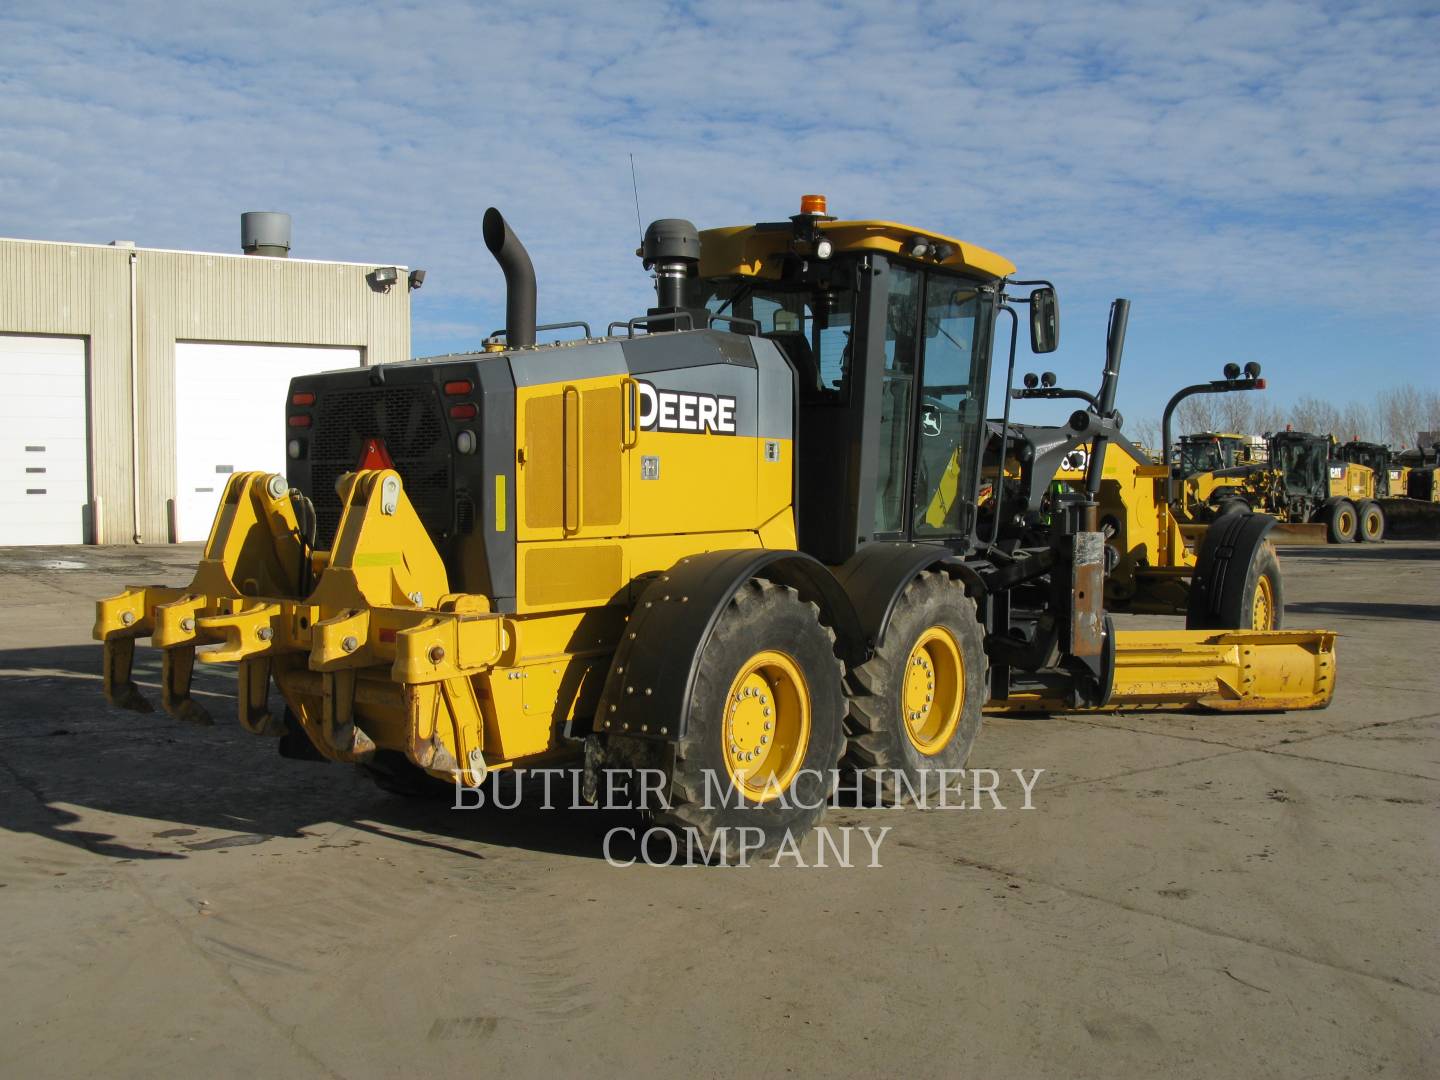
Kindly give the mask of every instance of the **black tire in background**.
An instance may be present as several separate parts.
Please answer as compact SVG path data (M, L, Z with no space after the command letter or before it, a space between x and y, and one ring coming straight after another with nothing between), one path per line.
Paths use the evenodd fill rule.
M895 606L881 645L867 662L854 670L846 681L849 698L847 768L861 775L861 800L892 805L911 791L935 794L940 770L962 768L980 728L983 708L989 693L988 663L975 604L966 594L963 585L941 572L929 571L912 581ZM907 723L905 701L908 681L923 677L943 665L952 647L960 666L960 681L954 693L954 718L937 715L932 725L929 711ZM920 699L910 713L936 705ZM934 688L944 691L948 679L932 679Z
M1378 542L1384 539L1386 522L1383 509L1376 501L1366 499L1357 505L1358 525L1355 538L1362 542Z
M453 800L455 789L453 783L436 779L407 759L402 752L382 749L376 751L369 762L361 763L358 768L382 790L389 794L408 799Z
M1348 543L1355 539L1357 531L1358 517L1354 504L1347 499L1337 498L1327 502L1321 509L1320 518L1327 526L1327 540L1331 543Z
M1216 517L1221 517L1231 514L1252 512L1252 507L1245 499L1238 497L1231 497L1219 501Z

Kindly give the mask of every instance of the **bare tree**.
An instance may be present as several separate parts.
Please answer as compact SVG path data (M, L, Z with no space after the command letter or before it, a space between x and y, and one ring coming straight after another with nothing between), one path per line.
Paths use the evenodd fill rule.
M1297 401L1289 411L1289 421L1296 430L1319 434L1330 434L1340 427L1341 414L1333 404L1310 395L1306 395Z
M1176 433L1190 433L1219 430L1220 420L1219 411L1216 406L1216 395L1200 394L1182 401L1176 408L1174 424Z
M1159 421L1153 417L1143 417L1141 418L1126 418L1124 432L1127 438L1148 450L1154 452L1158 455L1161 449L1161 426Z
M1379 438L1395 447L1413 447L1419 431L1433 431L1440 427L1440 391L1409 388L1391 388L1378 394L1375 411L1375 426Z

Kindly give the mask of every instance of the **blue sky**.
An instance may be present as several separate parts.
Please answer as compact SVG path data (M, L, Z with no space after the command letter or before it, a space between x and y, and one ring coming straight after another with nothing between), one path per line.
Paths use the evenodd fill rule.
M1025 275L1054 279L1062 296L1063 349L1044 363L1069 384L1097 382L1108 299L1122 294L1134 301L1120 404L1130 417L1157 415L1171 388L1216 374L1226 360L1262 362L1276 398L1370 396L1387 386L1437 386L1440 332L1433 295L1440 286L1440 64L1440 7L1394 2L1368 7L1280 2L1233 4L676 3L550 4L385 3L8 3L0 8L0 236L235 251L241 209L283 209L295 216L294 256L411 264L430 274L413 303L416 354L472 348L503 319L503 285L479 237L484 208L500 205L536 258L542 320L621 318L646 306L650 284L638 265L629 155L635 154L643 216L686 216L703 227L786 217L804 192L824 192L840 216L890 218L951 233L1007 254Z

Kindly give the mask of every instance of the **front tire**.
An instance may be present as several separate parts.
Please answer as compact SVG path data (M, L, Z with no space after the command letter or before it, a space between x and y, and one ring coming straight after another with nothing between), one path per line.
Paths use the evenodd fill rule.
M1262 537L1254 541L1242 574L1233 559L1224 565L1208 559L1202 571L1209 578L1203 581L1199 576L1192 582L1186 628L1190 630L1276 630L1283 626L1284 601L1279 562L1273 545ZM1218 602L1212 607L1209 602L1211 591L1219 591Z
M889 804L897 803L910 792L932 794L938 790L940 769L962 769L979 730L988 693L988 665L975 605L961 585L942 572L921 573L907 587L893 611L881 645L867 662L854 670L847 683L849 701L847 767L861 776L860 791L863 800Z
M834 632L821 624L817 605L801 600L795 589L754 578L737 591L706 643L695 678L686 733L663 758L665 805L656 811L654 820L679 834L680 850L689 852L692 840L723 861L734 861L744 845L750 855L773 851L788 835L797 840L823 818L844 744L843 667L834 652Z
M1371 500L1364 500L1357 507L1358 522L1357 539L1362 542L1380 542L1384 537L1386 521L1383 510L1378 503Z
M1216 513L1217 518L1232 514L1252 513L1252 508L1245 499L1238 497L1232 497L1221 500Z

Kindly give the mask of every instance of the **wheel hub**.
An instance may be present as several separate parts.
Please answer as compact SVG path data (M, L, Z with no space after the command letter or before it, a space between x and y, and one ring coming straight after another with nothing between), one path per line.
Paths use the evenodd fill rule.
M947 627L934 626L922 633L907 658L900 690L900 707L907 737L918 751L927 755L937 754L949 743L958 725L965 695L965 675L959 645Z
M723 756L731 779L751 801L763 802L776 797L788 787L803 763L810 733L810 696L803 676L795 662L785 654L769 651L756 654L743 666L733 682L724 703Z
M1252 629L1267 630L1274 628L1274 600L1271 584L1268 577L1260 576L1253 599L1252 614Z

